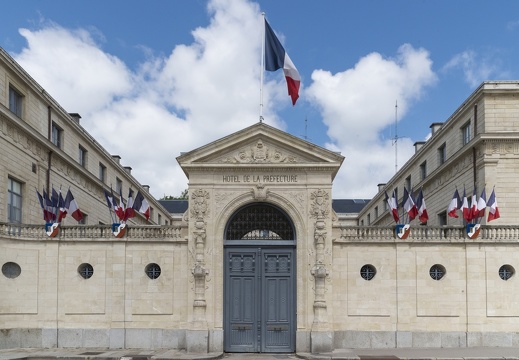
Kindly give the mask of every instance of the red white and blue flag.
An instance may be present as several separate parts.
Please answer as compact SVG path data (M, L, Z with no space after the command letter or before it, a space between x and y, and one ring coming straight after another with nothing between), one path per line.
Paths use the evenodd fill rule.
M493 190L490 197L488 201L489 212L488 215L487 222L497 219L500 217L497 200L495 193L495 189L493 189Z
M406 212L407 212L409 217L409 221L411 221L418 215L418 211L417 207L412 198L408 192L408 191L404 186L404 195L402 201L402 206Z
M398 207L398 206L394 191L391 198L388 196L387 192L385 192L386 200L389 209L392 214L395 221L397 223L399 222Z
M43 217L46 223L49 223L53 221L53 213L49 211L48 211L47 207L45 203L44 197L36 190L37 191L37 195L41 208L43 212Z
M133 203L133 209L144 215L146 218L146 220L148 220L150 216L150 209L149 204L140 191L138 191L138 192Z
M477 218L477 212L478 214L477 205L477 198L476 187L474 187L473 194L471 198L470 213L470 220L473 220Z
M418 210L418 216L421 223L426 223L428 220L428 215L424 198L422 189L420 189L420 192L416 200L416 206Z
M485 188L484 188L477 202L476 210L476 214L475 218L483 218L485 215L486 205L487 207L486 198L486 193Z
M447 212L450 217L458 218L458 216L457 212L459 208L461 208L462 203L461 202L458 190L456 189L452 199L448 207L448 208Z
M68 211L65 204L65 200L63 197L60 189L58 197L58 202L59 212L57 222L60 223L66 216Z
M77 203L70 190L71 189L69 189L66 195L64 203L64 206L66 210L66 213L69 213L75 220L79 222L83 219L83 215Z
M298 71L279 40L265 18L265 70L270 71L275 71L282 68L286 79L288 89L288 93L292 100L294 106L299 96L300 81L301 81L300 75Z
M466 191L464 187L464 190L462 202L461 209L463 216L463 218L467 221L465 222L470 222L472 219L472 214L469 207L468 202L468 200L466 196Z
M133 191L130 187L126 206L124 219L125 221L131 218L135 217L135 209L133 209L134 200L133 199Z

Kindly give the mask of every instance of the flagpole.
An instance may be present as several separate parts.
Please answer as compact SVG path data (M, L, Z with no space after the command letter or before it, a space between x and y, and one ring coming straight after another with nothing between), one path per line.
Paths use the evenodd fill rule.
M261 59L260 64L261 62L260 77L260 101L259 122L262 123L263 119L263 88L264 76L265 46L265 12L261 12L262 18L262 23L263 27L261 41Z

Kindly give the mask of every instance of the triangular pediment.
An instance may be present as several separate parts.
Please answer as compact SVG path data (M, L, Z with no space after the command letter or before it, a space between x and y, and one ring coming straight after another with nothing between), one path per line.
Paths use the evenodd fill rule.
M198 165L208 166L212 165L221 167L226 165L257 166L263 165L290 166L314 165L319 164L340 167L344 157L337 153L333 152L272 127L263 123L258 123L254 125L179 156L177 160L183 169Z

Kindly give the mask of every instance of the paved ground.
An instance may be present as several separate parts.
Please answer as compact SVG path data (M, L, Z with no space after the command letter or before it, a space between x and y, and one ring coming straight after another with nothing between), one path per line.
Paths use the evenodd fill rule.
M446 360L458 360L509 359L519 360L519 347L506 348L488 347L475 347L473 348L459 348L425 349L413 348L387 349L344 349L336 350L332 353L318 354L299 353L295 354L241 354L215 353L199 355L186 354L182 351L164 349L160 350L148 350L128 349L118 350L96 349L14 349L0 350L0 360L24 359L29 360L164 360L178 359L183 360L210 360L214 359L233 360L285 360L296 359L319 360L396 360L400 359L433 360L437 359Z

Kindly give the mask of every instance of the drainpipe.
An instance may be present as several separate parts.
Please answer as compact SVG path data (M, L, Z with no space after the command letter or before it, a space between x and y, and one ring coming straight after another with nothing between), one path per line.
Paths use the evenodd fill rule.
M477 181L477 177L476 160L476 149L474 146L472 149L472 155L473 165L472 163L473 169L473 178L474 188L476 188Z
M50 176L52 161L52 150L49 150L48 155L48 160L46 174L46 188L48 194L50 190ZM52 129L51 110L52 110L50 104L48 107L48 141L52 141Z

